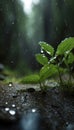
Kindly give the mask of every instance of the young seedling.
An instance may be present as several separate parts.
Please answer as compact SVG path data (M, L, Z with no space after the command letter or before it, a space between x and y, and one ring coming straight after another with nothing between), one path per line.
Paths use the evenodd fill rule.
M64 73L65 69L69 74L69 78L68 85L69 83L68 87L70 85L71 81L71 76L72 71L71 71L73 67L74 59L74 55L73 51L74 47L74 37L69 37L71 38L67 38L58 45L56 50L56 52L52 46L45 42L39 42L39 44L41 47L41 53L37 54L36 55L36 59L42 66L42 67L39 72L38 74L31 75L27 76L23 79L23 83L39 83L40 85L40 87L42 91L45 91L45 83L46 79L50 78L54 76L58 75L60 80L60 85L61 87L64 86L64 83L62 79L62 73ZM49 59L46 54L46 52L49 56Z

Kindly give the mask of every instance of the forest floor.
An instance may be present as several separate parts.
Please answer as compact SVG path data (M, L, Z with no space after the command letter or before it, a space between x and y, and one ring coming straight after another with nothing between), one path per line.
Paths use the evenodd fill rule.
M1 82L0 87L0 130L38 130L74 130L74 96L68 96L63 93L57 88L56 87L50 88L45 92L42 92L39 87L39 85L28 85L14 84L10 83L6 85L3 85ZM24 119L24 125L26 126L22 126L23 123L21 123ZM28 122L31 121L30 123ZM26 125L25 123L26 121Z

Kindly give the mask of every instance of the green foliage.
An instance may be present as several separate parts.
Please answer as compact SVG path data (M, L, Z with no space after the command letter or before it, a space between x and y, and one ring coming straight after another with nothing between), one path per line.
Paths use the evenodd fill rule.
M36 59L40 64L44 65L48 63L48 58L43 54L36 54Z
M57 48L56 55L62 55L71 51L74 47L74 38L72 37L68 38L67 38L59 44Z
M21 82L22 83L29 83L32 84L30 83L34 84L35 82L35 84L39 82L40 80L40 79L39 75L35 74L31 75L25 76L26 77L22 79Z
M59 76L59 81L60 81L59 83L62 88L63 89L65 90L65 83L66 85L67 87L66 88L68 88L68 91L72 83L71 81L72 77L71 78L72 74L71 69L73 67L74 59L73 48L74 50L74 38L72 37L69 38L67 38L59 44L55 53L54 52L54 48L50 45L46 44L48 43L43 42L39 42L40 45L42 50L43 50L43 54L36 54L36 59L39 63L43 65L38 75L33 74L35 75L26 76L24 79L24 83L40 83L40 85L41 89L45 89L46 88L41 85L44 85L44 81L48 78L50 78L54 76ZM66 81L66 84L62 79L62 72L64 75L64 72L68 72L69 74L69 78L67 83ZM44 51L50 55L50 56L49 60L46 55L45 57ZM65 65L64 67L62 66Z
M74 61L74 57L73 53L70 53L68 57L68 64L72 64Z
M50 56L53 56L54 54L54 48L50 45L45 42L39 42L40 46L41 46L42 50L46 51Z
M51 64L47 64L41 68L40 73L40 81L44 81L46 79L55 75L58 71L57 72L57 67L55 65Z

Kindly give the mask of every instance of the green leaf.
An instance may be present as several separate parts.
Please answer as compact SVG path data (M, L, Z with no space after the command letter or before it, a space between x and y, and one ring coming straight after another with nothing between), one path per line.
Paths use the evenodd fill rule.
M60 43L57 48L56 55L61 55L67 53L69 53L74 47L74 37L69 37L71 38L67 38Z
M48 77L52 77L53 76L57 73L58 73L58 71L56 65L50 64L51 65L48 64L43 67L42 68L40 71L40 81L42 81L48 78Z
M51 58L50 57L49 63L50 63L54 64L56 62L56 58L58 57L55 56Z
M43 54L36 54L36 59L40 64L44 65L48 63L48 58Z
M45 42L39 42L40 46L41 46L42 50L46 51L50 56L53 56L54 54L54 48L50 45Z
M72 64L74 61L74 57L73 53L70 53L68 57L68 64Z
M25 76L21 81L21 83L25 83L29 84L33 83L31 84L38 83L39 83L40 79L39 75L35 74L31 74L33 75Z

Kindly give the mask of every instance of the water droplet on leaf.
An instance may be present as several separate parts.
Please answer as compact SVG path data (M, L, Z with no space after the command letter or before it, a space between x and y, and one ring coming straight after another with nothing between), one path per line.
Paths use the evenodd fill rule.
M41 53L43 53L43 49L41 47Z

